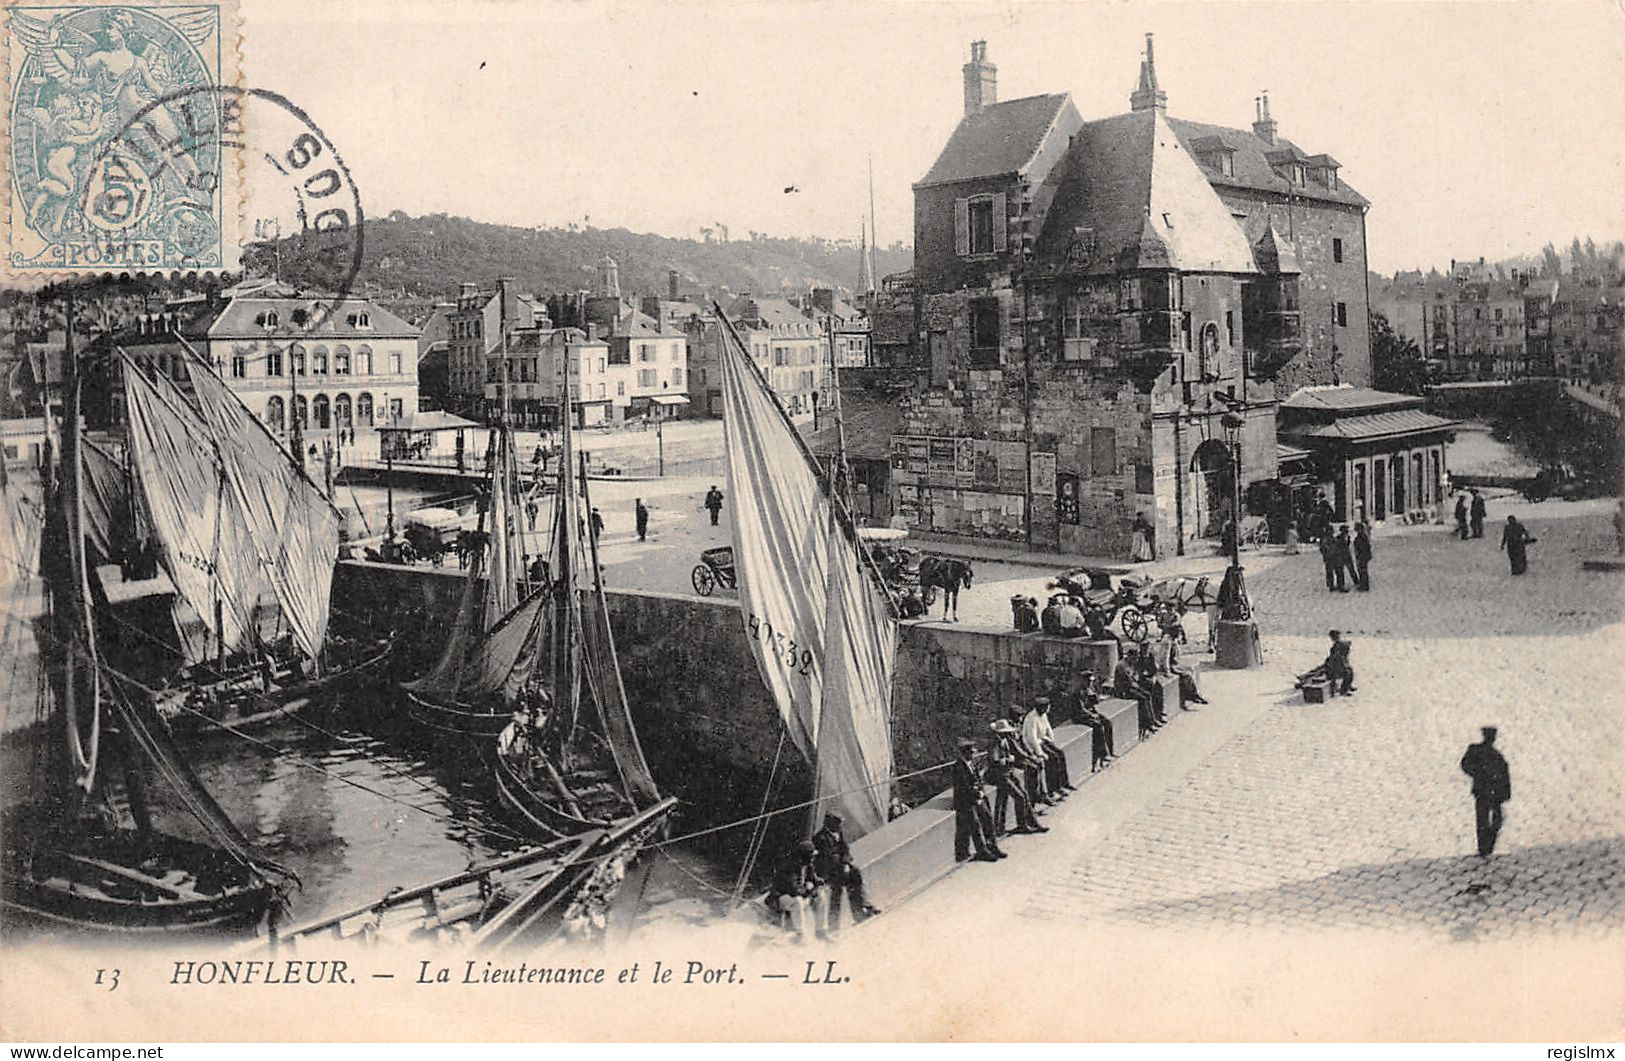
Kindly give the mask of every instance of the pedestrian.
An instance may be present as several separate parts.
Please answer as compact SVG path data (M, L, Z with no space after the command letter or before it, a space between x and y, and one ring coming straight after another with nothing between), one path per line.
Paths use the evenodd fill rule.
M961 739L958 744L959 754L951 769L955 815L955 859L962 862L970 859L973 844L978 861L994 861L1007 857L995 840L991 813L984 791L984 767L976 761L976 742L969 739Z
M1133 521L1131 544L1131 560L1135 562L1143 562L1155 560L1154 530L1144 514L1139 512Z
M1481 539L1484 534L1484 525L1487 514L1487 506L1476 488L1469 491L1472 498L1470 509L1471 536L1476 539Z
M537 517L539 510L539 504L533 499L526 500L525 509L528 525L528 529L534 531Z
M1510 564L1510 571L1513 576L1523 575L1527 569L1527 546L1537 540L1528 533L1527 529L1514 515L1509 515L1501 539L1501 548L1507 553Z
M1339 630L1329 630L1331 646L1323 668L1330 685L1328 692L1330 696L1342 695L1347 696L1357 691L1353 683L1355 676L1350 660L1351 654L1351 642L1344 638Z
M1236 555L1237 538L1238 530L1235 520L1227 518L1222 526L1221 535L1221 550L1224 556L1232 556Z
M1041 744L1034 741L1029 741L1026 719L1031 712L1013 704L1007 710L1007 718L1016 729L1012 741L1022 757L1021 762L1023 785L1036 814L1046 813L1043 808L1054 804L1059 798L1049 788L1045 756Z
M1283 555L1300 555L1300 539L1296 522L1288 522L1285 529Z
M1371 587L1369 566L1372 556L1372 549L1368 525L1362 520L1357 525L1353 543L1353 553L1356 588L1361 591L1369 591Z
M647 533L649 517L649 511L640 498L635 500L635 518L636 530L639 542L645 542Z
M814 870L816 850L812 841L804 840L788 853L775 871L769 891L768 902L771 909L787 915L798 940L805 941L807 923L810 913L815 935L821 939L826 938L825 926L827 913L822 887L823 883Z
M603 532L605 524L599 509L595 506L591 509L590 518L590 524L592 537L595 543L601 536Z
M1318 549L1322 558L1326 587L1328 591L1336 591L1336 578L1337 572L1335 539L1329 532L1320 536L1318 544Z
M1113 695L1118 698L1136 701L1140 738L1144 738L1160 729L1153 706L1150 690L1142 681L1133 661L1134 649L1128 649L1118 661L1113 670Z
M1460 540L1467 540L1469 536L1469 514L1468 503L1466 495L1458 495L1454 513L1458 536Z
M1016 594L1012 596L1011 601L1014 630L1019 633L1028 633L1037 632L1041 627L1036 598Z
M1090 728L1092 735L1091 773L1103 768L1116 756L1110 722L1096 709L1099 701L1098 686L1093 672L1085 671L1080 676L1081 684L1073 698L1075 720Z
M1047 832L1048 828L1038 823L1031 801L1019 773L1026 766L1026 758L1016 743L1017 728L1008 720L1001 718L992 723L990 727L995 734L995 742L989 753L988 779L995 786L996 796L993 813L994 836L1002 836L1005 832L1005 811L1008 804L1014 803L1016 827L1013 831L1019 834Z
M831 930L839 927L846 897L850 895L855 924L881 913L880 909L868 901L861 871L853 863L849 844L844 837L842 816L834 812L825 814L822 828L811 837L815 852L813 871L828 887L828 922Z
M1334 542L1334 557L1338 564L1337 577L1338 591L1349 592L1348 581L1357 582L1358 576L1353 553L1353 545L1347 524L1339 524Z
M1167 658L1168 672L1179 677L1182 701L1206 705L1210 703L1201 693L1195 673L1189 667L1182 664L1179 658L1177 642L1171 636L1168 640L1168 653Z
M1495 726L1481 727L1482 741L1468 746L1459 766L1472 780L1471 792L1475 803L1475 820L1478 857L1486 859L1493 853L1504 818L1502 804L1511 800L1510 776L1507 761L1493 745L1498 732Z
M703 507L709 511L711 526L717 526L720 512L722 508L724 496L714 483L712 484L704 498Z
M1058 744L1050 718L1051 700L1047 697L1040 696L1035 699L1033 708L1024 718L1022 724L1024 744L1043 758L1046 788L1056 800L1063 799L1074 790L1070 777L1065 754Z
M1316 531L1314 536L1316 540L1330 533L1334 512L1330 503L1323 494L1318 498L1315 510L1316 522Z

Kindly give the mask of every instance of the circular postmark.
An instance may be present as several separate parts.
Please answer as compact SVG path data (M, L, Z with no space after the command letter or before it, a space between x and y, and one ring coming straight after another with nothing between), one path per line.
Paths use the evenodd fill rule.
M95 233L110 266L183 270L227 267L229 249L275 261L316 293L305 319L292 323L301 330L320 325L344 303L359 272L363 251L363 208L356 184L334 144L303 110L275 91L227 86L203 86L160 95L135 112L102 146L91 162L78 204L87 230Z

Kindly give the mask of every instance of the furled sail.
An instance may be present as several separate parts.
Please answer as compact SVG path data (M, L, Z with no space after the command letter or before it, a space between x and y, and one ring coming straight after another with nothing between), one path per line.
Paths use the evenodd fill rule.
M305 475L296 469L285 451L213 371L193 358L187 364L199 408L218 445L222 467L244 520L244 526L297 645L308 656L316 659L325 641L334 564L338 549L340 514Z
M130 459L147 514L161 543L164 568L182 601L214 632L222 649L241 652L257 642L256 622L264 598L273 596L233 491L229 488L219 451L210 432L168 379L160 375L151 379L126 357L124 372Z
M847 519L820 481L813 460L737 336L724 317L723 367L724 429L735 525L735 567L746 632L765 684L771 690L794 745L815 765L817 809L836 806L858 834L873 829L887 821L892 763L889 725L896 628L889 604L871 576Z
M132 512L128 477L124 468L109 452L87 439L80 439L84 490L83 497L84 531L101 563L121 560L131 539L138 534Z

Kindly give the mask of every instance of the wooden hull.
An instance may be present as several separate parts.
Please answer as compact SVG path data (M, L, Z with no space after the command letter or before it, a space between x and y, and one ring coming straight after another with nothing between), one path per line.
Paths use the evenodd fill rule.
M494 749L488 751L485 757L493 773L503 805L539 835L549 837L565 837L578 835L596 829L612 829L619 823L635 815L637 809L624 799L617 814L600 816L589 813L575 814L550 796L536 790Z
M191 738L261 727L285 717L302 712L313 704L331 699L356 683L381 678L393 645L386 645L383 649L352 666L267 691L251 688L231 688L225 683L200 687L192 691L208 705L200 708L189 700L187 709L160 707L173 734L180 738Z
M406 700L408 717L416 724L435 733L464 738L496 738L513 719L512 709L492 710L472 705L453 702L444 702L403 689Z
M8 929L138 935L190 933L219 934L252 930L278 898L273 888L257 875L214 848L164 835L122 831L112 835L79 837L52 844L40 843L30 853L16 840L5 850L0 879L0 921Z

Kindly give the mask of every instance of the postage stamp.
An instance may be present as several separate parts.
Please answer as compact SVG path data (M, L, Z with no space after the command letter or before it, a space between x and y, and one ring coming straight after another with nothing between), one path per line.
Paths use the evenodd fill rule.
M240 195L238 163L220 132L230 117L219 89L238 83L237 22L232 4L79 4L10 6L5 13L7 138L0 155L6 178L8 207L2 277L22 281L85 273L226 269L236 264Z

